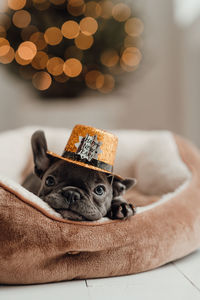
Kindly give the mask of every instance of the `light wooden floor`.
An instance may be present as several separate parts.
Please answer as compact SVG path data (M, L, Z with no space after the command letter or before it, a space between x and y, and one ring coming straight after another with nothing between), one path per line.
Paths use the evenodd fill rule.
M133 299L140 300L148 299L158 300L156 299L169 300L200 300L200 249L198 251L182 259L152 271L135 275L125 276L112 278L74 281L67 282L27 286L0 286L0 299L3 300L46 300L44 299L52 300L63 299L76 300L123 300Z

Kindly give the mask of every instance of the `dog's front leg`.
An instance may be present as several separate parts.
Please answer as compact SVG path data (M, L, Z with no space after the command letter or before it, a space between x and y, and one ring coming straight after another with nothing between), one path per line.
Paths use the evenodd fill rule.
M121 196L113 198L110 209L108 212L107 216L111 219L126 219L131 216L133 216L136 212L136 211L135 207L131 204L127 203L125 199Z

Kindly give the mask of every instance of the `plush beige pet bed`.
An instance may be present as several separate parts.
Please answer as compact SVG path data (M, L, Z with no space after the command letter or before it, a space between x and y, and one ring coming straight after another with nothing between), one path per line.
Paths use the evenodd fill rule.
M9 284L21 284L40 283L75 279L103 277L137 273L155 268L192 252L200 246L200 152L192 145L183 139L168 132L123 131L115 132L119 137L119 146L115 172L122 175L136 177L138 181L137 189L133 189L126 195L129 200L138 206L136 215L125 221L113 221L106 219L95 222L76 222L63 220L59 214L54 212L50 207L41 200L21 187L20 183L29 170L31 163L30 137L36 128L26 128L0 134L0 277L0 283ZM44 129L48 140L49 148L60 154L66 141L66 130L56 129Z

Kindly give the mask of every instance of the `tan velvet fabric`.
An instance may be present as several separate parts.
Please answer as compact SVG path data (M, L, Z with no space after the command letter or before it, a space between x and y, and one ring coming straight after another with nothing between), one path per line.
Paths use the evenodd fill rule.
M9 284L21 284L40 283L75 279L104 277L136 273L152 269L188 254L200 246L200 153L195 147L180 137L175 138L182 158L192 172L192 179L188 186L174 198L161 205L123 221L111 221L101 224L73 222L61 220L47 216L38 208L33 207L23 199L11 193L5 188L0 188L0 283ZM149 197L135 193L127 196L139 203L147 204L155 201L157 197Z

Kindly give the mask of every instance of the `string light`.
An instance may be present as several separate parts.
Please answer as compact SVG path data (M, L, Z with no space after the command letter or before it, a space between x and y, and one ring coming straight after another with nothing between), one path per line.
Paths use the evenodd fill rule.
M8 8L7 12L0 12L0 63L5 64L11 64L13 60L18 67L20 75L25 79L32 80L33 86L40 91L47 91L53 84L69 85L69 89L73 80L76 84L83 83L89 88L105 94L111 92L115 86L115 77L124 72L131 72L136 70L140 64L142 59L142 55L141 50L143 42L141 36L144 30L144 24L140 18L134 16L130 5L121 0L15 0L7 0ZM65 15L60 14L60 18L56 19L60 11L65 12ZM54 8L56 12L54 16Z

